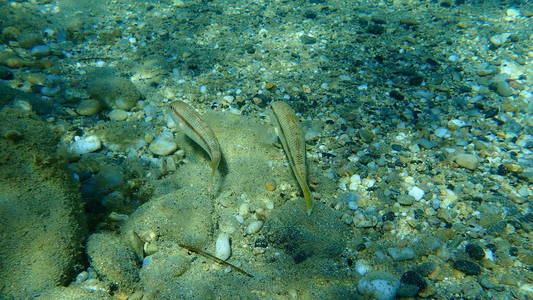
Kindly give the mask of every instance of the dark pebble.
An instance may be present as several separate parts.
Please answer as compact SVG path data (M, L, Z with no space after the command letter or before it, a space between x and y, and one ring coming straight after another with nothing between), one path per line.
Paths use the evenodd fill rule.
M400 281L402 284L406 284L411 285L418 287L418 291L417 292L422 290L426 288L427 287L427 283L421 275L414 271L406 271L401 277Z
M420 76L415 76L409 79L409 85L413 86L417 86L421 85L424 80L424 77Z
M391 149L395 151L402 151L403 149L403 147L402 146L397 144L393 144L392 146L391 144Z
M264 238L257 238L255 241L254 246L257 247L262 248L266 248L268 245L268 243L266 239Z
M0 79L3 80L10 80L14 79L14 75L13 74L8 68L0 67Z
M383 222L390 221L394 221L395 217L394 213L392 212L388 212L386 213L382 216L382 220Z
M399 92L394 90L390 92L389 95L393 98L397 100L403 100L406 98Z
M454 262L453 267L458 270L466 274L467 275L477 275L481 274L481 268L475 263L465 260L458 260Z
M480 245L470 243L466 245L465 250L469 257L476 260L480 260L484 258L485 254L483 249Z
M316 13L311 11L308 11L304 13L304 17L310 19L315 19L317 17Z
M427 276L429 275L436 270L437 266L436 264L430 261L422 263L419 265L418 265L416 269L417 273L423 276Z
M385 27L375 24L368 26L367 31L369 33L379 35L379 34L383 34L385 31Z

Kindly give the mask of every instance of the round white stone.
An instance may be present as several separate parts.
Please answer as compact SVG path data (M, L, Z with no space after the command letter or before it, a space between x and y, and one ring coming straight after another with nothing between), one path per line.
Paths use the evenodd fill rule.
M70 152L74 154L78 154L79 155L96 151L100 149L101 147L101 142L98 137L93 135L94 136L90 136L80 137L76 136L73 144L71 144L70 148Z
M416 186L414 186L410 188L408 194L416 199L417 201L423 198L425 193L423 190Z
M263 222L261 221L256 221L252 222L247 226L246 231L247 234L253 234L259 232L263 225Z
M161 135L157 137L156 137L149 147L149 150L153 153L160 156L165 156L171 154L176 151L177 147L177 144L173 141L172 137L165 135Z
M230 257L231 253L231 249L230 240L228 235L224 233L222 233L218 235L215 246L215 256L220 259L222 260L226 260Z

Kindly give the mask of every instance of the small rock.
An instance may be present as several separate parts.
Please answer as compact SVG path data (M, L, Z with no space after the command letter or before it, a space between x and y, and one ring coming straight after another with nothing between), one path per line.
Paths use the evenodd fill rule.
M215 245L216 250L215 251L215 256L222 260L226 260L230 257L231 253L231 249L229 236L225 233L221 233L217 238Z
M413 259L415 256L415 251L410 248L397 248L394 247L386 249L388 253L394 260L398 261L407 260Z
M30 54L37 57L41 57L46 56L51 54L51 50L49 46L45 45L36 45L30 50Z
M370 215L366 215L361 212L357 212L354 214L353 221L354 225L358 228L367 228L374 227L377 223L377 217Z
M501 33L503 34L498 34L490 37L489 40L494 46L498 47L504 44L508 39L511 35L510 33Z
M409 206L413 204L415 200L414 196L402 194L397 197L397 202L401 204L402 205Z
M507 10L506 8L505 14L506 12L506 16L511 17L519 17L520 15L521 14L519 9L513 8L508 8Z
M404 297L414 297L419 291L423 290L427 287L427 283L421 275L414 271L407 271L401 276L400 283L401 283L400 288L398 295Z
M246 229L246 234L253 234L259 232L263 225L263 222L261 221L254 221L249 224Z
M161 135L157 137L156 137L149 147L149 150L153 153L160 156L165 156L171 154L177 150L177 145L176 143L170 135Z
M363 277L358 283L357 288L359 292L363 295L372 297L378 300L390 300L395 299L396 294L398 289L400 285L400 281L393 275L389 273L385 272L370 272Z
M454 159L457 164L462 167L470 170L474 170L478 167L479 163L479 159L476 155L468 154L458 154Z
M92 135L90 136L81 137L77 136L73 139L75 140L73 144L71 144L70 148L70 152L74 154L78 154L79 155L97 151L101 148L101 142L99 138L97 136Z
M0 67L0 79L3 80L10 80L14 79L14 75L13 74L9 69L4 67Z
M472 262L465 260L458 260L454 262L453 267L458 270L466 274L467 275L477 275L481 274L481 268L476 264Z
M417 201L421 200L424 196L425 192L423 190L416 186L414 186L409 189L408 194L414 198Z
M465 250L469 257L476 260L480 260L484 258L485 257L485 253L482 247L476 244L475 244L470 243L466 245Z
M447 136L448 134L448 129L442 127L435 129L435 135L440 138L443 138Z
M127 119L128 115L126 111L121 109L115 109L111 111L110 111L108 115L109 119L113 121L123 121Z
M99 112L101 108L100 102L96 100L90 99L89 100L85 100L81 101L76 109L77 113L84 116L88 116L93 115Z
M490 86L497 94L503 97L508 97L513 95L514 93L513 89L511 87L507 81L503 80L496 80L491 83Z

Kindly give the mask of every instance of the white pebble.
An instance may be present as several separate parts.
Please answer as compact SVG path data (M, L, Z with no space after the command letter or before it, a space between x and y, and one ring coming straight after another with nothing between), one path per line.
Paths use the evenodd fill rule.
M220 233L217 238L215 246L216 247L215 252L215 256L222 260L226 260L230 257L231 253L231 249L230 240L228 235L224 233Z
M249 207L248 203L242 203L239 208L239 215L243 217L247 216L249 212Z
M356 261L355 268L356 272L360 275L364 275L370 271L370 267L367 261L360 259Z
M355 174L350 177L349 189L352 190L357 190L359 187L361 183L361 179L360 175L356 174Z
M256 221L252 222L247 226L246 231L247 234L253 234L259 232L263 225L263 222L261 221Z
M151 152L157 155L163 156L171 154L176 151L177 147L177 145L174 141L172 137L168 135L161 135L157 137L156 137L152 143L150 144L149 149Z
M508 8L506 11L506 15L509 17L519 17L521 13L519 12L521 11L515 8Z
M466 125L466 122L462 120L458 119L453 119L448 122L448 127L451 128L455 128L462 127Z
M493 45L498 47L499 46L503 45L508 39L511 35L510 33L501 33L503 34L498 34L490 37L489 40Z
M423 190L416 186L414 186L410 188L408 194L416 199L417 201L423 198L425 193Z
M81 137L77 136L74 138L75 140L73 144L71 144L70 149L71 153L80 155L96 151L100 149L101 147L101 142L97 136L91 135L93 136L89 136Z
M448 135L448 129L442 127L435 129L435 135L438 137L442 138Z

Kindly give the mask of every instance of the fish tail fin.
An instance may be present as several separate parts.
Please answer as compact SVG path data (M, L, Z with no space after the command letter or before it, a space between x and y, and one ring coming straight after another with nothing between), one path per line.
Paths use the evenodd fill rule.
M312 201L313 197L308 187L303 189L304 198L306 207L306 212L308 216L311 215L312 209Z

